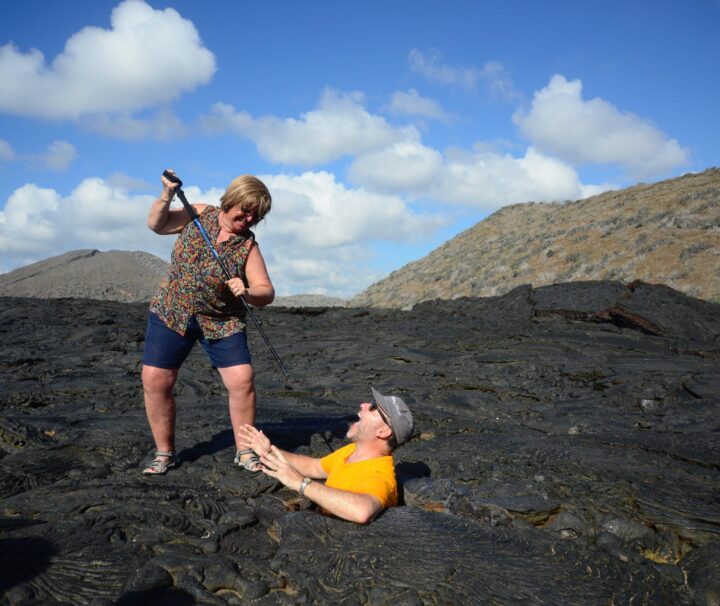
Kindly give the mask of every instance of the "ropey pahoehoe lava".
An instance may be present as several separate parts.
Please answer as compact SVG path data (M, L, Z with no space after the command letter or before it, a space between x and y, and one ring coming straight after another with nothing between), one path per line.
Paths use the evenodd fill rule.
M152 448L143 405L139 372L147 304L65 299L0 298L0 591L8 604L479 604L710 604L720 589L720 305L694 299L666 287L615 282L580 282L537 288L522 285L503 296L424 302L407 311L363 308L268 308L256 311L292 375L289 386L255 330L248 328L257 376L259 426L282 448L321 456L342 444L347 425L372 387L402 396L414 410L416 434L395 453L403 503L364 527L323 516L267 476L244 473L232 465L234 450L222 384L199 347L191 355L178 380L178 448L183 463L164 477L143 477L140 471Z

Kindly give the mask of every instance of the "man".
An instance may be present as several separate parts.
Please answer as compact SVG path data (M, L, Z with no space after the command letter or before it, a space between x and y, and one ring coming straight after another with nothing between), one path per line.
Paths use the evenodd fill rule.
M384 396L371 387L373 398L371 403L362 403L358 412L358 420L349 427L347 437L353 442L321 459L281 450L274 446L263 432L245 424L237 433L238 443L244 448L253 450L260 457L263 472L316 503L326 512L346 520L362 524L372 521L383 509L396 505L398 497L392 450L410 438L413 430L412 415L403 400L394 396Z

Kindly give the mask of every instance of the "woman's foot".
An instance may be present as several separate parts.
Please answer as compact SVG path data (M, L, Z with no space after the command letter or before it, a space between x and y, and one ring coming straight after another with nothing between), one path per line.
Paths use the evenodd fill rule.
M256 453L252 450L248 449L246 450L238 450L235 455L234 464L250 472L255 473L261 471L262 465L260 460Z
M152 461L143 471L143 475L163 475L170 469L177 467L177 457L175 451L155 451L155 457Z

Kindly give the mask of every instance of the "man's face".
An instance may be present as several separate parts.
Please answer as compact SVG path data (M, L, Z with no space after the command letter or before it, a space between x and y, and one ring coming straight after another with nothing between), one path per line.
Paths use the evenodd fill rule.
M375 438L378 428L387 426L378 409L371 410L371 403L362 403L357 414L358 420L349 427L347 434L347 438L355 442L371 439Z

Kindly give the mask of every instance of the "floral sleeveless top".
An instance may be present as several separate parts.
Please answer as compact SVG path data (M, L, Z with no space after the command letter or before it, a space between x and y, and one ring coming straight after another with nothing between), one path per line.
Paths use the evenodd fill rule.
M225 283L226 279L219 265L195 223L191 220L178 235L172 254L169 274L161 283L150 303L150 311L158 315L168 327L184 336L191 317L195 316L205 338L223 338L244 330L246 310L241 300L235 297ZM237 235L222 243L215 243L220 230L218 220L220 208L209 206L200 213L200 220L224 265L233 277L239 277L245 281L245 264L254 240L254 234L250 231Z

